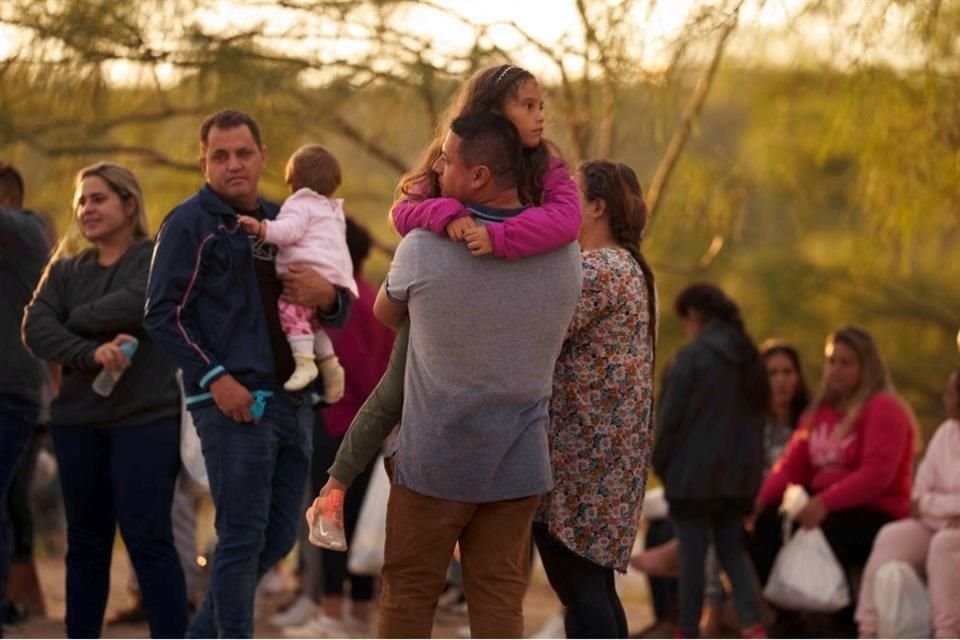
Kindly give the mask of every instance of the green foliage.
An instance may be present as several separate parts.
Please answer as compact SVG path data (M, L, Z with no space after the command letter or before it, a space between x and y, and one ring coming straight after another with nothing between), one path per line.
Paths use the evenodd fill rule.
M875 332L900 388L911 401L928 431L938 422L940 388L957 361L954 335L960 323L959 262L953 259L960 236L960 71L956 65L960 1L872 3L862 24L875 24L891 6L909 8L908 35L924 51L925 66L898 71L878 65L794 69L723 66L662 202L645 248L658 273L663 312L660 364L684 339L671 311L673 297L692 280L711 280L727 288L739 301L755 338L778 336L795 342L805 357L808 378L818 381L825 334L842 323L855 321ZM341 29L367 29L378 44L368 59L350 63L304 49L301 23L270 41L265 26L220 31L186 16L209 5L199 0L129 3L118 0L11 1L0 6L0 23L17 24L32 36L21 52L0 64L0 156L23 169L29 206L53 213L62 231L69 224L73 174L83 165L109 157L128 165L142 180L154 229L169 209L199 187L197 128L202 115L225 105L250 111L261 121L270 155L262 190L275 200L284 198L283 167L289 154L302 143L318 142L331 148L344 166L343 196L348 212L369 225L382 244L397 242L385 219L401 169L415 162L449 96L466 72L504 57L481 36L466 54L440 65L425 38L389 28L388 16L410 2L305 1L280 3ZM614 89L574 78L548 89L553 108L549 133L565 150L602 149L582 124L608 122L606 96L616 100L609 147L648 183L678 122L697 74L678 67L664 79L623 71L630 63L622 47L606 62L623 78ZM847 9L835 0L816 0L811 17L837 21ZM115 82L116 61L133 62L138 82ZM389 260L379 254L367 275L382 278ZM164 79L152 76L164 63L175 71ZM693 31L686 46L706 34Z

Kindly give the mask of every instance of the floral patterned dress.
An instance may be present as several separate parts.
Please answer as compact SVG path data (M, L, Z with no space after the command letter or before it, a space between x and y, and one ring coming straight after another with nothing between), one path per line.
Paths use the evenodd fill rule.
M649 316L648 287L641 269L629 252L623 249L601 249L583 253L583 283L581 296L555 369L549 433L551 456L555 485L553 491L543 497L535 520L547 524L550 534L564 543L570 550L602 566L625 572L637 532L653 444L653 347L649 327L656 319Z

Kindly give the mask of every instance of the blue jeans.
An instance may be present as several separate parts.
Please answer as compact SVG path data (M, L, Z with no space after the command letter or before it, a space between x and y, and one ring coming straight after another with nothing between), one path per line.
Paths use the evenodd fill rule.
M209 590L188 631L190 638L251 638L254 626L253 616L256 586L261 576L287 554L295 542L311 455L312 408L306 403L297 408L287 394L279 393L268 400L263 418L258 424L236 423L212 405L191 411L199 434L216 512L215 526L218 537Z
M679 544L679 630L683 637L697 638L699 631L699 622L704 598L705 580L705 565L708 548L712 539L720 565L731 582L734 603L740 626L745 629L759 623L759 600L752 568L746 556L743 526L743 516L731 516L673 517L674 527Z
M58 463L67 521L66 625L68 637L92 638L100 636L109 590L110 570L117 523L137 575L152 638L182 637L186 629L186 597L183 571L172 538L171 508L179 464L179 419L174 415L141 425L104 428L93 426L50 426Z
M13 395L0 395L0 607L3 607L8 564L7 494L13 479L19 459L27 447L31 434L37 423L39 411L39 407L29 401Z

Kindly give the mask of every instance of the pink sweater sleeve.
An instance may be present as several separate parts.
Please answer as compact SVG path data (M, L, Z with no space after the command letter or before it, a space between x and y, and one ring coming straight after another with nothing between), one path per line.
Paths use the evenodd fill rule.
M580 199L577 187L566 166L559 158L553 157L544 180L544 197L542 206L528 208L523 213L501 223L487 225L494 255L510 260L523 258L552 251L577 240L581 221Z
M812 477L812 473L808 442L809 430L798 426L791 439L784 454L764 481L759 492L759 501L766 506L779 504L788 484L794 484L807 485ZM804 424L806 420L802 418L800 422Z
M468 215L464 206L461 202L453 198L438 197L421 200L403 200L395 204L391 211L391 215L394 226L400 235L404 236L414 229L423 228L438 234L444 234L447 225L456 218Z
M960 490L949 491L950 487L943 486L943 479L949 477L960 461L957 457L958 451L951 447L950 430L958 428L951 421L940 426L929 443L924 457L919 466L914 482L913 497L917 501L921 515L937 518L951 518L960 516Z
M863 438L860 465L849 474L828 487L820 493L820 498L830 512L862 505L883 494L894 481L905 450L911 447L911 429L909 419L904 410L895 399L884 394L879 394L868 402L862 417L863 425L859 437Z
M306 233L312 213L309 204L295 198L291 198L284 202L275 220L266 220L266 230L264 236L265 240L280 247L286 247L296 244Z

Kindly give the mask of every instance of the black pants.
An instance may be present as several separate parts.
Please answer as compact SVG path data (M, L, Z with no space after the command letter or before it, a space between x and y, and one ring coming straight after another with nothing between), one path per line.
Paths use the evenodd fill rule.
M347 569L347 553L325 549L321 549L321 555L324 595L342 596L344 592L344 582L349 579L350 587L350 599L356 602L370 602L374 595L374 579L370 576L360 576L349 573ZM316 495L328 479L327 471L334 461L338 449L343 437L333 437L327 432L322 413L318 410L315 422L313 455L311 469L312 495ZM344 526L348 544L352 539L362 504L373 471L374 459L353 482L346 494L344 504Z
M628 634L626 617L615 587L614 570L599 565L579 556L550 534L546 524L535 522L533 526L533 537L542 560L549 583L566 609L565 618L566 638L626 638Z
M100 634L109 592L110 568L116 528L118 524L132 561L140 587L152 638L183 638L187 629L187 611L184 575L173 541L171 511L175 483L180 466L178 417L167 417L142 425L101 428L88 425L51 427L58 462L67 520L66 628L70 638L98 638Z
M678 579L673 577L648 577L651 593L654 612L657 622L663 622L667 621L676 622L678 615ZM649 521L645 544L645 549L652 549L668 542L675 537L671 520L666 518Z
M875 537L884 525L894 520L890 514L874 509L859 507L830 513L821 524L821 528L837 559L847 576L850 589L852 604L833 615L839 631L856 633L854 613L858 592L850 581L851 571L861 572L869 557ZM766 585L776 556L783 544L782 533L782 520L774 505L764 510L757 519L749 545L749 549L762 584Z

